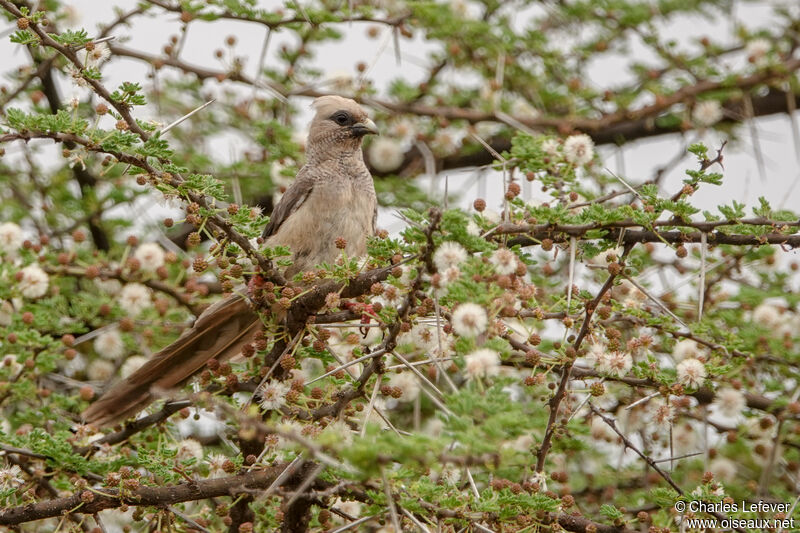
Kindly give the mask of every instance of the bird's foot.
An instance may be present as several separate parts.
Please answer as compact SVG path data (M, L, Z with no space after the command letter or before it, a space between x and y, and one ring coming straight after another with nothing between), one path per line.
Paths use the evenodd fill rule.
M376 310L372 304L367 304L359 302L345 302L344 307L348 310L361 313L360 325L361 323L362 325L359 329L363 337L367 337L370 322L374 318L378 320Z
M264 303L264 289L268 288L267 282L261 274L257 273L250 278L247 284L247 295L252 302L260 303Z

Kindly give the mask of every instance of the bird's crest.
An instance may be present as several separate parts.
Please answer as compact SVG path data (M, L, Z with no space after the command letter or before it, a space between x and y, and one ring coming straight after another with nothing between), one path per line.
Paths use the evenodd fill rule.
M364 119L367 115L363 108L358 103L353 100L336 95L327 95L316 98L313 102L311 106L317 113L318 117L327 117L338 111L343 110L348 111L359 120Z

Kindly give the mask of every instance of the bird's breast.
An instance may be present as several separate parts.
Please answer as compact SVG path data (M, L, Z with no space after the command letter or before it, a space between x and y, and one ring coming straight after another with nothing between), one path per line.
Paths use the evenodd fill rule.
M370 182L367 187L352 180L328 180L316 183L312 192L300 208L280 227L278 232L270 240L270 245L280 244L289 246L293 253L294 266L291 270L292 273L310 269L321 263L333 263L343 251L337 245L337 240L342 239L346 242L344 251L350 258L366 254L366 240L373 230L372 224L376 201L374 190Z

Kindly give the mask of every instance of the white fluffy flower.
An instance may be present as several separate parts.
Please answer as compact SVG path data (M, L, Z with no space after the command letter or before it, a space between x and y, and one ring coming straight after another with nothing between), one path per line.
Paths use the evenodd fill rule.
M276 381L271 381L263 385L259 391L261 398L259 402L260 406L266 411L279 409L286 404L286 395L289 391L290 387L288 383Z
M494 267L496 272L501 275L513 274L517 268L517 257L512 251L506 248L498 248L491 256L489 260Z
M154 243L145 243L139 246L133 256L140 262L140 265L143 270L152 272L164 265L165 255L164 251L158 244L153 242Z
M203 458L203 445L198 441L192 438L188 438L180 441L177 448L177 459L182 461L194 458L199 461Z
M498 374L500 369L500 360L499 355L496 351L489 349L480 349L465 356L465 370L469 378L474 378L486 376L490 376Z
M461 478L461 470L451 465L445 465L439 475L439 478L445 483L449 485L456 485L460 482Z
M152 305L150 289L143 285L138 283L130 283L121 289L118 297L118 301L123 310L130 315L135 316L139 315L144 309L148 308Z
M457 266L452 266L444 271L442 274L442 280L443 284L447 285L459 279L461 275L461 271Z
M735 478L738 468L736 463L724 457L717 457L709 464L709 470L713 473L716 480L724 482L732 482Z
M689 358L684 360L677 365L677 371L678 381L682 384L694 388L700 387L703 383L706 377L706 370L704 364L697 359L693 358Z
M604 344L600 342L594 342L589 347L585 356L588 362L596 368L605 364L604 361L609 357L609 353Z
M438 341L434 329L418 323L414 325L410 331L406 333L402 333L400 337L400 344L410 344L416 349L427 352L431 350L437 345Z
M507 441L502 444L502 447L525 453L530 451L531 448L535 442L533 436L526 434L524 434L511 441Z
M20 226L12 222L6 222L0 225L0 251L10 255L14 255L22 245L24 240Z
M672 356L676 362L680 362L688 358L696 358L702 354L702 350L698 343L691 339L683 339L676 343L673 349Z
M87 368L87 375L90 380L104 382L111 378L115 368L113 363L104 359L96 359L90 363Z
M733 418L738 417L742 412L746 406L746 399L740 391L732 388L726 388L717 392L714 402L714 404L722 415Z
M527 100L521 99L517 99L512 102L511 112L514 117L524 119L530 119L538 117L540 115L539 110L532 106Z
M720 102L716 100L705 100L695 104L692 114L692 118L698 125L706 127L710 126L720 121L723 117L723 111Z
M66 68L69 75L70 75L72 82L76 87L81 88L88 88L89 86L88 82L84 79L80 69L76 67L71 63L69 63Z
M285 174L284 171L287 167L287 165L279 160L274 160L270 166L270 176L274 184L280 187L288 187L293 182L292 178Z
M118 294L123 286L120 281L116 279L108 279L94 278L94 284L101 290L112 296Z
M360 516L363 505L357 501L344 501L339 498L337 498L330 507L335 508L353 518L357 518Z
M467 225L466 229L468 234L472 236L480 236L482 232L480 227L478 225L474 220L470 220Z
M393 137L397 138L403 143L407 143L411 141L416 137L417 131L413 123L407 119L401 119L390 126L388 133Z
M379 137L372 142L368 151L370 164L378 171L387 173L395 170L400 167L403 162L404 156L404 151L401 143L396 139L388 137Z
M14 309L11 303L7 301L0 301L0 326L10 326L13 320Z
M553 157L557 156L560 145L558 140L554 138L548 138L543 141L541 146L543 151L547 154Z
M224 477L228 475L224 469L225 464L230 460L224 455L220 454L214 454L208 457L207 462L209 466L209 473L210 477L215 478Z
M673 429L672 436L673 446L678 453L687 453L696 451L697 445L697 435L693 428L688 424L678 424Z
M9 374L14 375L18 373L24 366L18 362L18 356L15 354L6 354L0 362L0 366L9 369Z
M602 371L607 374L619 377L625 376L631 368L633 363L632 356L628 353L617 351L611 353L605 361L605 365Z
M611 442L615 440L617 436L607 423L599 416L596 416L592 418L590 429L590 435L593 440Z
M485 209L481 212L481 216L491 224L495 225L500 223L501 219L501 215L497 211L490 209Z
M476 303L465 303L458 306L452 314L452 322L453 330L459 335L473 337L479 335L485 331L488 324L488 318L485 309Z
M762 303L753 310L752 318L755 323L769 329L777 328L781 323L782 319L781 310L776 306L769 303Z
M24 479L21 477L22 471L20 467L16 465L9 467L0 469L0 490L6 490L16 488L24 483Z
M442 129L437 131L431 142L431 148L438 156L447 156L453 154L458 149L459 143L455 132L448 129Z
M48 275L37 265L31 265L22 269L20 272L22 276L18 284L19 290L23 297L33 299L38 298L46 294L48 289L49 279Z
M120 374L123 378L127 378L131 375L148 361L148 358L141 355L136 355L126 359L120 369Z
M87 369L87 363L85 358L78 352L72 360L67 360L63 362L61 366L63 374L68 377L73 377L78 373L82 372Z
M418 379L412 372L408 371L392 375L388 384L392 387L396 387L402 391L402 395L399 399L400 402L412 402L419 396L420 390Z
M467 258L467 252L459 243L452 241L444 241L437 249L433 256L434 263L440 272L444 271L451 267L461 265Z
M633 363L632 356L628 353L617 351L610 351L601 343L593 343L589 348L586 357L587 361L591 363L598 372L602 374L607 374L619 377L626 375L631 368Z
M451 9L456 16L465 19L475 19L477 15L473 8L466 0L450 0L450 5Z
M104 62L110 57L111 53L110 49L106 43L99 43L94 45L92 50L87 50L86 63L87 67L98 66Z
M605 267L607 266L609 262L608 259L610 256L618 259L622 253L622 247L616 247L605 250L588 260L590 264L599 265Z
M761 38L755 39L748 42L745 47L745 51L747 55L748 60L757 64L764 62L762 61L772 48L772 44L767 39Z
M568 137L564 143L564 152L566 160L576 165L585 165L592 161L594 154L594 144L591 138L585 134L579 134Z
M328 79L334 91L342 94L354 92L356 80L354 78L352 74L344 70L335 70L329 75Z
M658 402L654 402L654 408L652 414L652 419L659 431L668 431L675 419L676 413L674 407L667 401L660 401Z
M124 343L120 334L116 329L111 329L113 330L105 331L96 337L93 344L95 350L98 354L107 359L116 359L124 353Z

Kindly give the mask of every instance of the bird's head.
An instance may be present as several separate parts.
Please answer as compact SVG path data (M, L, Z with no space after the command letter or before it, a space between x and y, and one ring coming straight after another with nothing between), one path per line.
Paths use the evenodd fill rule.
M306 151L308 156L337 156L343 152L360 150L362 138L368 134L377 134L378 130L375 124L360 105L353 100L334 95L328 95L316 98L312 105L316 112L310 127Z

